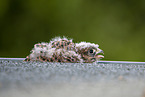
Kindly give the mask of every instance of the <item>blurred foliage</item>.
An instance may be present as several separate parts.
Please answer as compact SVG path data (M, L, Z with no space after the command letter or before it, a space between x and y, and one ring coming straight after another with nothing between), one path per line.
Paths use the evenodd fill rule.
M105 57L104 60L120 60L141 61L145 61L145 18L145 0L0 0L0 57L23 57L27 56L35 43L44 41L47 42L52 38L56 36L67 36L74 39L74 42L78 42L83 41L91 42L99 44L101 49L103 49L105 53Z

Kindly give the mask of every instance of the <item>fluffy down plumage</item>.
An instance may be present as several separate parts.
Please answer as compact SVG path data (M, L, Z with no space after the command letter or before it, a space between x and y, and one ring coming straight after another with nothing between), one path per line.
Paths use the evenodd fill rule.
M72 39L68 39L64 37L63 38L57 37L55 38L54 38L48 43L43 42L41 43L35 44L33 49L31 51L30 55L26 57L27 58L23 61L40 61L57 62L61 62L80 63L84 62L85 63L90 63L95 62L104 57L103 55L99 55L104 52L100 49L99 50L99 45L97 44L87 42L73 43Z

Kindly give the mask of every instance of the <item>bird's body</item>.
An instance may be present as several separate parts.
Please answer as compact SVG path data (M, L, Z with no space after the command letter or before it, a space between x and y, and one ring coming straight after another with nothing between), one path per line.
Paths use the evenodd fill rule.
M84 63L89 63L94 62L100 59L100 58L104 58L104 56L98 54L102 53L102 50L98 48L99 46L98 44L83 42L77 43L73 43L71 38L70 40L64 37L63 38L57 37L55 38L54 38L48 43L44 43L44 42L36 44L35 44L33 49L32 50L30 55L26 57L25 61L41 61L56 62L79 63L86 62Z

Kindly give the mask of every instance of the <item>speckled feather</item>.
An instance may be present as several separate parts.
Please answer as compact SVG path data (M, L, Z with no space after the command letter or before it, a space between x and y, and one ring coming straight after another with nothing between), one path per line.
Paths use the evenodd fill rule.
M77 43L73 43L71 38L70 40L64 37L63 38L57 37L55 38L54 38L48 43L43 43L45 42L39 43L34 45L34 47L31 51L31 54L29 56L28 55L24 61L40 61L57 62L78 63L86 62L87 63L91 63L96 61L104 57L105 56L99 55L97 55L104 52L102 50L98 48L99 46L98 44L83 42Z

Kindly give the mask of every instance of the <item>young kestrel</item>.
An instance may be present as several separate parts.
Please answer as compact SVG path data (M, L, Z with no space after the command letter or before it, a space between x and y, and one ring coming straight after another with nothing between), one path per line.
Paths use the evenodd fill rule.
M26 57L27 58L23 61L42 61L55 62L78 63L82 63L82 62L86 63L90 63L95 62L100 59L105 57L103 55L99 55L104 52L102 50L98 48L100 46L97 44L86 42L74 43L73 44L72 39L68 39L64 37L63 38L57 37L55 38L54 38L48 43L43 42L41 43L35 44L33 49L31 51L30 55Z

